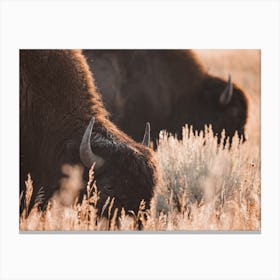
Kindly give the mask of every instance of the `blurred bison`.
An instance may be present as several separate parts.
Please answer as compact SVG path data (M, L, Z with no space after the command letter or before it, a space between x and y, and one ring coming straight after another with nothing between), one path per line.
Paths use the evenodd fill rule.
M165 129L181 138L181 128L186 124L192 125L195 130L203 130L205 125L211 124L214 132L220 138L222 130L225 129L226 135L231 139L236 131L245 141L244 130L247 117L247 99L243 91L236 85L232 83L230 75L228 81L209 75L197 59L192 51L188 50L83 50L96 80L96 85L102 94L104 105L111 114L111 120L125 132L136 140L140 140L143 126L148 120L153 127L151 137L154 142L158 137L160 130Z
M20 57L20 181L21 192L25 190L25 180L30 171L33 181L35 196L40 186L45 186L45 196L47 201L59 187L63 179L70 175L63 171L66 165L81 165L86 168L85 175L94 162L95 164L95 181L100 192L99 208L103 205L108 196L115 197L114 207L137 211L142 198L149 204L155 186L157 182L157 167L151 150L145 146L137 143L115 127L108 119L106 111L95 88L92 76L82 52L77 50L20 50ZM143 140L147 145L148 134ZM30 206L35 205L33 199Z

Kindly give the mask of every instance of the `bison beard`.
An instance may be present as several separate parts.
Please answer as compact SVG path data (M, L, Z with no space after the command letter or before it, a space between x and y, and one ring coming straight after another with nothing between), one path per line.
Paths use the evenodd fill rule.
M95 75L97 87L101 89L105 107L112 115L111 120L126 133L138 141L142 138L141 129L148 120L153 127L151 138L155 144L161 130L166 130L181 138L182 125L192 125L194 130L204 130L204 126L211 124L214 132L220 139L222 130L225 129L226 135L231 139L236 131L241 138L245 139L244 132L247 116L247 99L245 93L237 85L232 84L230 76L227 81L208 75L206 71L195 56L191 50L185 50L83 50L89 64Z
M51 198L55 191L59 189L61 180L68 175L63 173L63 166L72 165L84 165L86 175L90 166L95 162L95 178L97 186L101 192L99 205L104 204L108 196L115 197L114 207L123 208L137 212L141 199L145 199L148 206L158 180L157 167L152 151L147 147L134 141L122 132L108 120L108 115L94 86L94 81L85 59L81 52L77 50L20 50L20 192L25 191L25 181L28 173L31 173L34 188L30 208L34 205L34 200L40 187L44 186L46 202Z

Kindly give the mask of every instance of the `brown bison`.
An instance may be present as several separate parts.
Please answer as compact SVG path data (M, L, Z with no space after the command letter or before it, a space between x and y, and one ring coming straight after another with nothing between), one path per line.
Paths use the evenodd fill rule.
M80 50L20 50L20 57L20 178L20 190L25 191L25 182L28 172L32 175L35 195L42 185L45 189L45 202L49 199L60 186L61 180L70 175L63 172L65 164L72 165L84 165L86 175L90 167L95 163L95 181L100 192L99 208L103 205L108 196L115 197L114 207L137 211L142 198L149 203L158 180L156 163L153 157L153 152L147 147L134 141L118 129L108 119L107 112L104 108L99 95L96 91L93 78L85 58ZM149 135L145 135L143 142L147 144ZM33 198L31 206L35 203Z
M102 94L105 107L111 114L111 120L125 132L137 141L141 140L142 127L149 120L153 129L151 137L154 142L158 137L160 130L164 129L180 137L182 128L185 124L192 125L195 130L203 130L205 125L211 124L214 132L220 138L222 130L225 129L226 135L231 139L235 132L245 140L244 132L247 116L247 98L243 91L236 85L232 83L230 75L228 81L209 75L191 50L84 50L85 55L96 80L96 85Z

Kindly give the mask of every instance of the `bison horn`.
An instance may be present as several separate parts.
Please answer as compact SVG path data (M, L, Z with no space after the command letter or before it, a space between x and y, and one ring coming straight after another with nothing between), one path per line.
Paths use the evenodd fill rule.
M148 121L146 124L145 132L142 142L142 144L148 147L149 147L150 143L150 124Z
M220 103L223 105L227 105L231 100L233 91L233 87L231 79L231 75L229 75L228 81L226 87L222 93L221 92L220 99Z
M105 162L103 158L98 156L94 154L91 148L91 143L90 141L93 127L95 120L95 118L93 117L90 122L83 136L80 146L80 158L82 162L86 167L91 168L94 162L95 164L95 170L97 170L101 167L103 166L104 162Z

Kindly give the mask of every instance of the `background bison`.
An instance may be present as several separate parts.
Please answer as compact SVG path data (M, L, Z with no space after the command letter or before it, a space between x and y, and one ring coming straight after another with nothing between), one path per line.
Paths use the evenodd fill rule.
M31 207L34 203L34 198L40 187L44 185L46 202L59 187L62 179L70 175L64 172L65 164L72 165L79 165L86 168L85 174L95 161L95 178L98 190L101 190L99 204L103 205L108 196L115 197L114 207L123 207L127 210L137 211L139 204L143 198L148 204L152 196L154 186L157 184L157 170L152 151L143 145L135 142L119 130L108 120L107 113L95 89L93 78L84 57L80 51L75 50L20 50L20 57L20 187L21 191L25 190L25 181L30 171L33 180L34 193Z
M211 124L214 132L219 138L224 128L227 136L232 138L235 132L245 140L244 132L247 116L247 99L243 91L237 85L232 84L231 77L226 81L208 74L191 50L83 50L96 80L96 84L102 95L106 107L111 114L111 120L124 131L139 142L142 136L142 128L147 121L151 122L152 129L151 134L152 141L156 141L160 130L164 129L181 137L182 126L186 124L192 125L195 130L203 130L205 125Z

